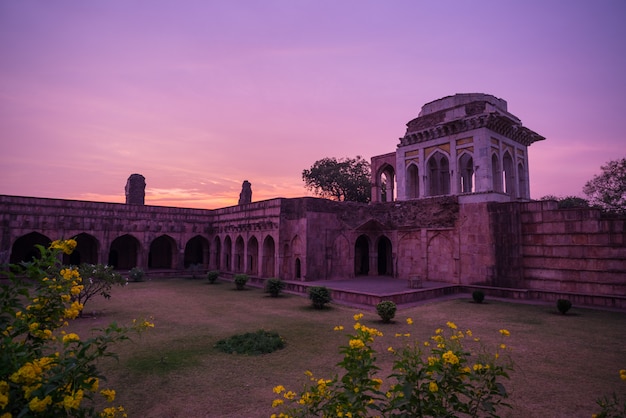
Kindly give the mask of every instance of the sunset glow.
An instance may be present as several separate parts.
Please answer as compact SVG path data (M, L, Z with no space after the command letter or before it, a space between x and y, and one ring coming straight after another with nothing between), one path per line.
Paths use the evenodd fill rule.
M87 1L0 1L0 194L124 203L124 187L130 174L139 173L146 177L146 205L216 208L237 204L243 180L251 181L254 200L307 195L301 172L323 157L370 157L394 151L410 120L416 117L423 104L456 93L483 92L507 100L509 109L527 127L548 138L529 147L531 197L582 195L582 187L607 161L626 157L626 140L621 125L626 85L626 3L620 0L597 2L569 1L393 1L227 1L97 0Z

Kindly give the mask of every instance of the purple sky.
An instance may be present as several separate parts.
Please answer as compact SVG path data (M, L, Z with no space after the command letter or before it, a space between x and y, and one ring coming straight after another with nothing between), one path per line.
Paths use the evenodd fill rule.
M582 195L582 187L607 161L626 157L626 136L622 128L626 97L626 4L623 0L583 1L519 0L397 1L285 0L281 1L135 0L0 0L0 194L116 202L124 202L124 187L130 174L139 173L147 177L146 204L214 208L236 204L243 180L252 182L253 200L307 195L300 173L322 157L374 156L394 151L408 121L416 117L423 103L456 93L483 92L503 98L525 126L548 138L530 147L531 197Z

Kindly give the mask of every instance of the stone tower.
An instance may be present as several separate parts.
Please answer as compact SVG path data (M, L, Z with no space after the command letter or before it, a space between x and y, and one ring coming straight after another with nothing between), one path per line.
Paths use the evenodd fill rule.
M408 122L406 131L395 152L372 158L372 201L408 200L443 195L463 195L465 200L474 201L526 201L530 199L528 148L534 142L544 140L543 136L523 126L519 118L508 112L506 101L484 93L468 93L445 97L424 105L416 118Z
M126 204L137 205L144 205L145 195L145 189L146 185L145 181L145 177L139 174L132 174L128 179L125 188Z
M248 180L244 180L243 184L242 185L242 190L240 194L238 203L239 205L251 203L252 201L252 195L251 184Z

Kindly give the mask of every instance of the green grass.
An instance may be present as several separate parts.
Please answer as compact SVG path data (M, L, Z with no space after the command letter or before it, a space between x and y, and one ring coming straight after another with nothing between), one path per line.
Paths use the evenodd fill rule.
M85 318L72 322L71 329L86 337L91 328L104 326L113 321L128 323L134 318L152 318L156 326L140 336L114 347L120 361L103 361L100 366L107 376L109 385L118 391L117 401L126 407L131 417L266 417L271 414L272 388L279 384L296 391L308 380L303 371L310 370L318 377L328 377L337 372L335 365L339 360L338 347L347 342L345 334L351 331L354 313L364 312L363 324L381 330L385 335L374 342L384 379L393 359L386 347L400 343L393 335L407 332L420 341L428 339L435 329L452 320L462 329L470 329L488 345L499 341L498 329L505 328L512 332L509 341L515 366L511 380L503 382L511 394L510 402L515 409L501 411L503 417L587 417L596 411L595 400L614 391L626 398L626 384L619 379L618 370L626 368L626 314L574 308L566 315L559 314L555 306L515 304L490 299L484 304L473 303L470 294L461 299L430 302L406 309L400 307L392 324L383 324L373 307L367 311L332 304L322 310L313 309L307 297L285 294L279 298L272 298L261 289L250 288L246 292L236 291L231 283L209 285L207 281L174 279L164 279L130 284L124 288L115 289L111 299L90 301L85 310L87 314L95 312L96 318ZM245 356L222 353L214 347L218 340L261 329L276 331L286 342L284 349L258 356ZM332 331L335 325L344 325L346 332ZM410 316L415 322L410 327L404 320Z

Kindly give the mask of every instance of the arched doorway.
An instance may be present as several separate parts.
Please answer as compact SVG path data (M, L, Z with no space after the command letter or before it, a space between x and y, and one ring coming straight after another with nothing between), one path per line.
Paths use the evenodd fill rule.
M140 247L140 243L133 235L126 234L117 238L112 242L110 247L108 264L113 266L115 269L122 270L131 269L138 266L138 255Z
M233 270L239 273L243 272L244 266L244 259L243 261L244 253L244 239L239 235L236 239L235 244L234 263Z
M275 243L273 238L268 235L265 239L263 243L263 249L262 272L262 277L274 277L275 273Z
M392 247L391 241L386 236L381 236L378 241L377 246L377 265L378 275L386 275L390 276L393 275Z
M173 238L167 235L162 235L151 242L148 258L148 268L165 269L169 269L173 268L174 254L176 250L176 244Z
M213 269L219 270L221 267L221 252L222 254L221 246L221 242L219 236L216 236L214 239L213 254L212 258L213 260L212 265L210 261L210 268L215 268Z
M247 252L247 274L254 275L258 275L258 258L259 248L258 241L256 237L252 236L248 241Z
M406 195L407 199L414 199L419 198L419 170L416 164L410 164L406 171Z
M448 158L441 152L435 152L428 161L429 191L429 196L445 195L450 193L450 185L449 162Z
M229 235L224 238L223 256L223 260L224 260L223 264L226 271L232 271L232 241Z
M362 235L357 238L355 245L355 251L354 268L355 276L364 275L369 275L369 240L366 235Z
M41 254L36 245L47 247L51 244L52 240L44 235L37 232L31 232L15 240L12 246L10 258L10 264L17 264L30 261L36 258L40 258Z
M185 246L184 259L184 268L188 268L193 265L200 265L203 267L207 267L209 262L209 242L203 237L199 235L196 235L188 241Z
M82 263L97 264L98 260L99 242L94 236L86 233L81 233L75 237L77 245L72 254L68 255L64 254L63 260L64 264L77 265Z

